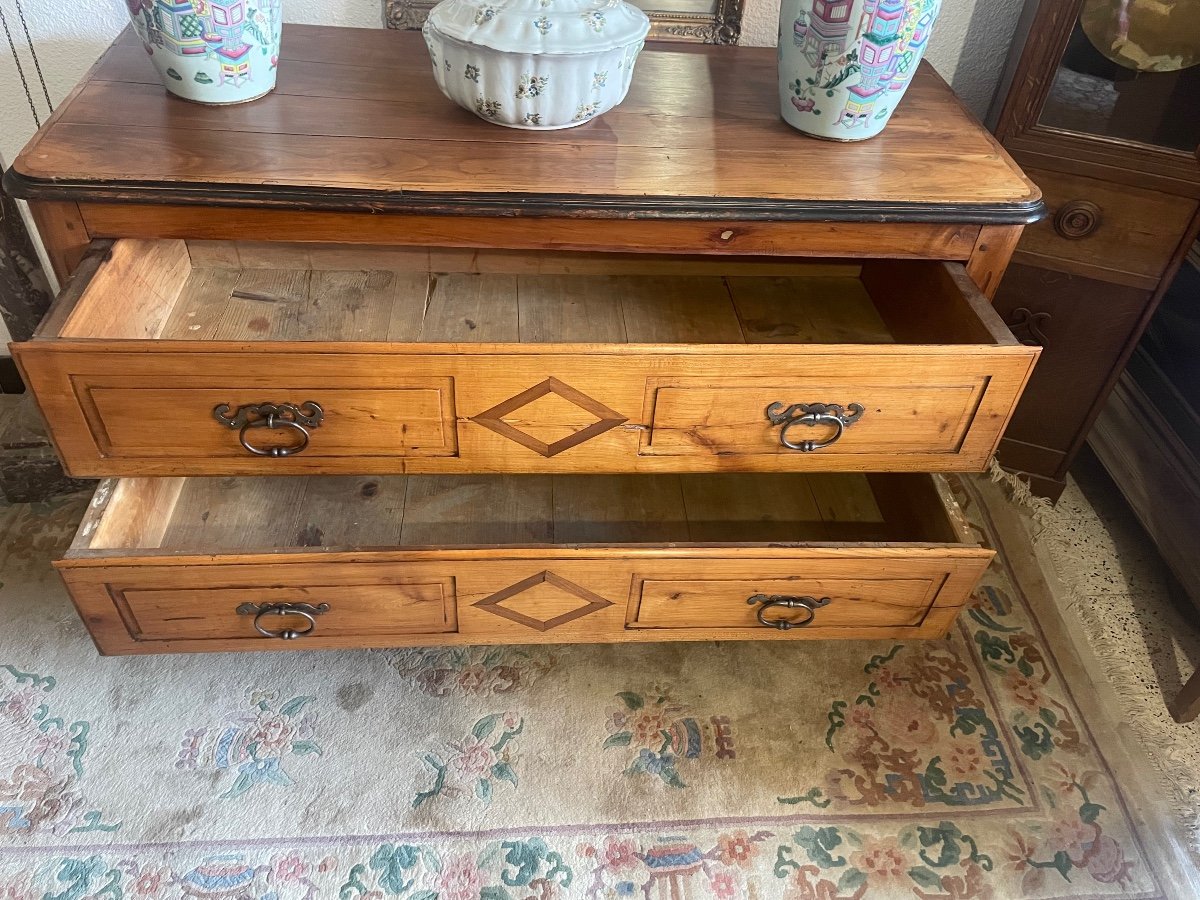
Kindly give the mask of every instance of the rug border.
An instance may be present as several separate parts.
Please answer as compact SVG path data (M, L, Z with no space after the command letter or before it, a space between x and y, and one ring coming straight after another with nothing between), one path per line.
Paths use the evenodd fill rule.
M1051 656L1064 689L1080 716L1081 723L1102 760L1142 857L1148 861L1151 877L1159 883L1164 897L1200 898L1200 874L1194 868L1178 823L1171 814L1155 810L1163 804L1154 801L1156 786L1149 774L1158 772L1134 734L1130 732L1126 723L1115 719L1113 713L1122 707L1107 677L1094 678L1085 663L1091 649L1081 645L1086 636L1069 626L1054 598L1065 592L1037 539L1036 523L1011 503L1002 487L979 479L962 478L963 486L974 498L989 530L998 540L997 550L1013 585L1021 590L1022 598L1046 646L1053 649ZM1035 607L1026 595L1026 584L1041 588L1052 601L1048 608ZM1031 552L1018 577L1017 560L1008 549L1021 543L1028 545ZM1080 696L1070 686L1081 681L1091 688ZM1132 773L1132 780L1117 779L1117 771Z

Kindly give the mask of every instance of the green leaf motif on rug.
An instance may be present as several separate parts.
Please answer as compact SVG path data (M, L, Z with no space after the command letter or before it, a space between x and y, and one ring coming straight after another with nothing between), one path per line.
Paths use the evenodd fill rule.
M991 871L994 863L990 857L979 853L974 839L969 835L964 835L952 822L942 821L937 828L918 827L918 839L922 848L931 848L940 845L941 849L936 860L927 855L926 849L920 851L920 858L929 865L938 868L942 868L959 863L962 858L962 850L960 842L970 849L969 860L979 864L984 871Z
M43 900L76 900L110 898L110 900L123 900L124 893L121 887L122 874L117 868L112 868L99 856L92 856L86 859L64 859L58 868L56 879L60 886L66 886L58 893L45 893Z
M869 674L876 672L886 663L892 660L905 646L901 644L896 644L885 654L872 656L863 669L864 673Z
M409 890L414 882L412 878L406 877L406 872L413 869L420 857L419 851L411 845L400 845L384 844L379 847L373 855L369 863L371 869L377 872L378 884L391 894L401 894Z
M993 870L993 859L980 851L972 837L963 833L952 821L942 821L936 827L904 826L895 835L887 832L864 835L845 825L805 826L796 831L791 842L777 847L773 874L799 888L798 893L786 896L821 897L856 897L861 888L890 888L900 879L909 878L913 892L920 896L930 896L927 892L941 891L944 877L961 886L944 896L979 896L970 889L963 892L964 887L973 883L982 884L984 875Z
M452 852L440 842L421 845L384 843L378 846L367 861L353 864L339 891L340 900L360 900L369 896L397 897L406 900L433 900L462 897L522 900L533 892L533 896L562 896L557 890L568 890L574 879L574 872L561 853L539 837L524 840L490 841L477 852Z
M218 724L188 729L181 739L176 764L177 769L234 773L228 788L220 796L224 799L237 799L261 786L290 787L297 783L288 770L294 757L324 757L323 749L315 739L316 718L307 711L317 698L302 694L281 701L279 692L252 689L247 692L248 712L231 712Z
M952 807L970 807L1005 802L1024 804L1025 789L1013 781L1017 774L1006 745L985 705L988 695L976 689L971 667L948 646L896 644L885 654L872 655L862 669L870 678L851 699L833 699L827 713L826 746L839 760L826 774L824 786L810 786L791 795L778 797L778 802L792 805L808 802L821 809L840 804L871 807L940 804Z
M816 830L810 826L805 826L796 833L794 840L797 844L805 849L810 859L822 868L839 867L846 864L846 858L840 855L835 858L830 852L842 843L842 838L837 829L832 827L823 827Z
M936 873L929 869L924 867L915 867L908 870L908 875L917 885L926 890L936 890L941 888L941 878Z
M544 647L495 647L409 648L385 652L390 666L417 689L436 698L509 696L525 690L557 666L557 657Z
M506 866L501 872L501 879L505 885L516 887L528 886L538 875L553 884L566 888L570 887L573 879L572 869L564 864L563 857L556 851L551 850L541 838L534 838L523 841L502 842L501 846L506 852L504 859Z
M413 810L438 797L455 798L468 796L487 806L492 802L497 782L504 782L516 789L520 783L515 766L518 758L516 739L524 730L525 720L512 712L486 714L475 722L468 735L460 740L447 743L444 750L431 750L421 754L420 758L435 776L429 788L416 792L411 804Z
M805 794L791 797L779 797L777 802L787 805L797 805L803 803L810 803L819 808L826 808L831 804L831 800L822 798L822 789L814 787Z
M629 710L634 711L641 709L644 705L644 699L639 695L631 692L626 691L620 692L615 696L621 699Z
M57 679L25 671L11 664L0 665L0 731L5 749L12 749L0 762L0 832L17 836L118 831L122 823L106 822L100 810L89 809L82 793L85 765L93 737L91 724L84 720L71 721L54 713L52 706L54 692L60 687Z

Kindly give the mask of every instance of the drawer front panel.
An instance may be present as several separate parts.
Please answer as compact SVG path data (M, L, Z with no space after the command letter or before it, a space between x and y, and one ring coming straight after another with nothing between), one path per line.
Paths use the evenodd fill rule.
M299 649L331 647L387 646L427 636L441 640L457 631L456 581L445 565L407 567L390 563L357 564L311 561L302 565L270 556L252 564L238 564L238 555L230 554L207 564L167 566L150 559L102 568L65 568L63 573L72 597L99 647L106 652L173 652L180 650ZM257 622L273 636L290 629L300 633L294 640L262 634L255 626L255 612L279 604L304 605L312 620L296 612L266 612Z
M894 347L845 349L773 346L671 349L632 347L619 352L540 349L517 353L457 344L454 352L345 352L260 350L210 352L172 348L153 353L63 345L19 344L19 360L72 476L539 472L796 471L959 471L985 468L1038 353L1036 348L964 346L900 352ZM323 407L324 419L302 452L280 457L255 456L239 445L238 432L213 419L215 406L312 401ZM863 404L863 416L834 444L805 454L784 447L764 411L773 402ZM826 440L830 427L791 427L790 440ZM275 435L261 426L246 432L249 441L264 444ZM279 429L278 441L296 440L294 429Z
M315 401L322 410L322 420L317 427L308 427L309 443L303 452L309 457L454 455L457 451L451 379L410 379L387 388L349 389L327 384L262 387L171 385L169 377L156 387L145 386L145 380L111 379L81 376L72 379L77 397L102 455L126 458L245 457L249 454L239 441L239 430L222 424L212 415L215 408L227 405L232 416L240 408L264 403L300 405ZM247 440L257 447L288 446L295 442L292 428L251 427L244 432Z
M237 612L240 608L304 604L315 606L327 603L328 609L314 614L311 624L302 614L268 613L259 618L262 627L274 633L289 629L304 631L311 625L313 637L340 637L369 634L405 635L453 632L454 628L453 581L449 578L438 581L410 581L399 583L356 585L315 585L300 587L271 587L239 586L172 589L110 588L134 638L145 641L180 639L256 639L264 636L255 628L255 615Z
M589 551L513 549L393 551L315 556L296 550L284 554L177 558L168 566L150 557L95 565L70 561L60 564L73 599L101 651L111 654L472 644L574 643L638 641L932 638L944 636L992 556L988 550L916 547L769 548L730 545L654 551L614 548ZM290 641L256 633L252 617L237 615L237 608L245 603L329 603L329 611L314 616L313 631ZM760 624L748 599L759 594L830 596L809 626L784 631ZM267 615L260 621L269 631L308 630L304 617ZM311 574L308 582L296 577L297 569Z
M846 456L886 453L959 453L987 387L986 377L962 377L946 383L908 385L852 378L794 379L760 378L723 381L699 378L650 381L646 405L653 411L640 453L659 455L714 455L743 454L774 456L801 455L781 443L781 427L770 423L764 411L773 404L814 403L837 404L848 409L853 402L865 407L860 418L846 428L836 442L820 450L820 454ZM836 426L820 424L812 426L798 425L789 429L788 440L825 440L834 435Z
M841 633L865 634L890 628L892 636L913 632L942 621L942 611L958 609L966 600L987 561L953 559L929 551L893 549L875 552L864 547L851 559L828 558L815 549L797 553L794 558L769 562L732 558L719 566L701 559L686 567L671 563L637 567L632 583L627 616L628 627L666 635L682 632L701 635L715 629L726 635L761 637L765 632L794 637L834 637ZM762 601L749 602L761 596L829 598L828 603L817 605L809 625L784 631L764 626L757 618ZM766 619L806 619L804 611L775 607L763 612Z
M1028 176L1042 188L1048 209L1047 217L1025 229L1017 249L1019 260L1054 267L1055 259L1085 267L1082 273L1104 278L1105 271L1134 277L1131 286L1148 286L1164 272L1198 207L1194 200L1058 172L1027 169ZM1114 280L1128 280L1114 274Z

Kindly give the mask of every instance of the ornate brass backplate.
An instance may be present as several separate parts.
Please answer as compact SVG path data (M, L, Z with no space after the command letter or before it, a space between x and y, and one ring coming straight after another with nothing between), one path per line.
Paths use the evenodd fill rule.
M740 36L743 11L743 0L673 0L663 3L652 0L634 0L647 14L652 22L648 39L715 44L737 44ZM385 25L393 29L418 29L423 24L430 9L436 4L437 0L384 0ZM661 4L669 9L656 8Z

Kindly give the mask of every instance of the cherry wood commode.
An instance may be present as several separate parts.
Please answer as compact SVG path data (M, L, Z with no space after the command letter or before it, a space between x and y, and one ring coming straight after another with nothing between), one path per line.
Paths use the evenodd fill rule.
M806 140L777 119L773 51L651 44L626 103L600 120L564 133L517 132L490 126L440 99L416 34L287 26L276 93L254 104L215 110L168 98L131 35L119 38L13 165L5 185L30 203L64 288L34 338L12 348L70 474L105 478L60 570L102 653L479 643L831 638L943 636L993 555L964 529L940 472L986 469L1039 354L1014 338L990 304L1023 226L1041 215L1040 193L926 66L885 135L860 145Z

